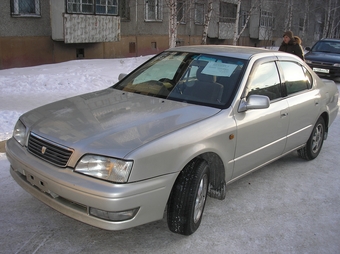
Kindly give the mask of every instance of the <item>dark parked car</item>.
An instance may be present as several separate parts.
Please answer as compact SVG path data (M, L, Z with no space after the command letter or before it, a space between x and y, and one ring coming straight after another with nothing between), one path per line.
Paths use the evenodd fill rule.
M340 77L340 39L322 39L315 44L312 48L307 47L306 50L310 50L305 56L305 60L308 65L321 77L326 77L333 78Z

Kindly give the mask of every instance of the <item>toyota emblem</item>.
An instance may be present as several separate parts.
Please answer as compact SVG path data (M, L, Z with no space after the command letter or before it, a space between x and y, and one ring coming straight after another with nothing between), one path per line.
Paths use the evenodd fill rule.
M45 153L47 149L45 146L42 146L41 153L44 154L45 154Z

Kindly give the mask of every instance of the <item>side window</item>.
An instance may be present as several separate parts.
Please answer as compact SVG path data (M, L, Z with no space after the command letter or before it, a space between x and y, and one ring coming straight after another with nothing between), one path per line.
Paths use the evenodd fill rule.
M286 91L287 89L287 95L293 94L299 92L309 89L312 87L312 77L310 73L303 67L299 64L295 62L289 62L281 61L279 63L282 70L285 81Z
M275 62L268 62L262 64L258 66L253 71L251 75L250 80L248 87L248 96L253 94L262 95L268 96L270 100L273 100L281 97L280 81L277 69Z
M12 16L39 16L40 18L40 0L11 0L11 12Z
M305 75L308 89L312 88L313 84L313 78L310 72L304 67L302 67L303 71Z

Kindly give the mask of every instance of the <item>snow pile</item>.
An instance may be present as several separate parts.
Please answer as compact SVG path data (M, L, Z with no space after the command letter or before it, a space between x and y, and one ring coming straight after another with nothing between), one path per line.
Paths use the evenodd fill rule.
M0 141L8 139L12 134L13 128L20 115L27 111L42 105L79 94L90 92L106 88L117 82L120 73L128 73L144 62L152 57L152 55L140 57L117 59L76 60L62 63L43 65L31 67L19 68L15 68L4 70L0 70Z

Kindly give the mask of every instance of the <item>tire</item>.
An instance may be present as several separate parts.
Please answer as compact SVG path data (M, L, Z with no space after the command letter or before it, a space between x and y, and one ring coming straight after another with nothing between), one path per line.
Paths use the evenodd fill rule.
M316 123L310 136L306 144L306 146L298 150L298 155L302 158L306 160L312 160L316 158L319 154L321 150L323 144L325 133L325 124L324 120L321 116Z
M169 229L173 232L185 235L190 235L196 231L200 225L208 193L209 177L209 165L203 160L199 159L195 159L188 164L181 172L176 180L169 198L167 213L167 221Z

